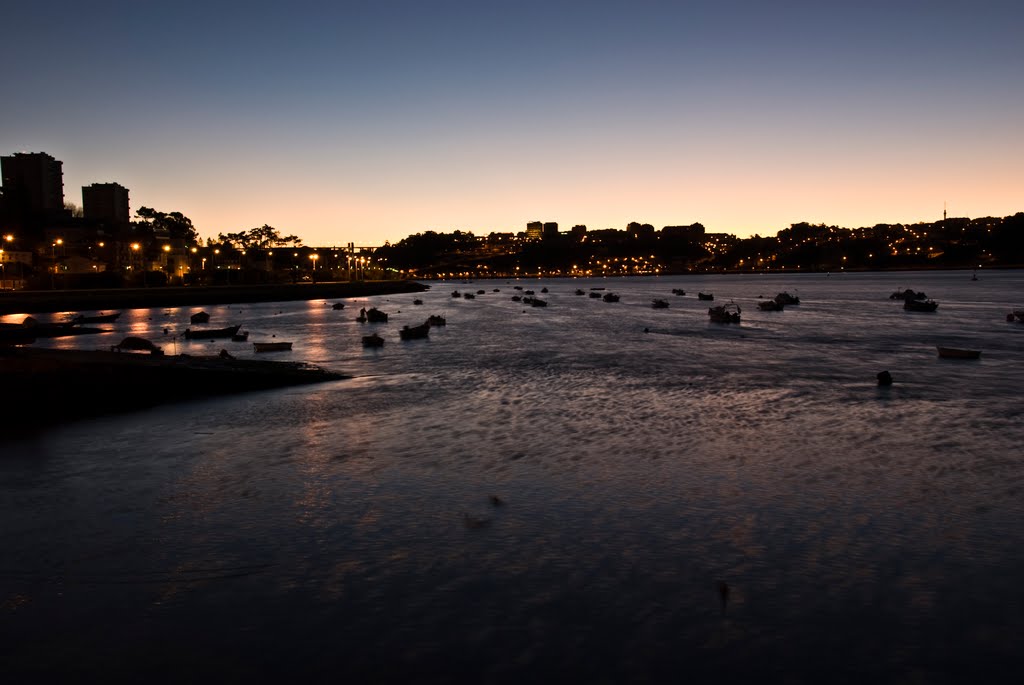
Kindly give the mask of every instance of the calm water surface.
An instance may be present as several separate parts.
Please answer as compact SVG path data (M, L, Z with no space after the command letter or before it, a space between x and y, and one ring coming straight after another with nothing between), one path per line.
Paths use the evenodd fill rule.
M323 301L209 306L212 326L241 323L253 340L293 340L294 351L260 358L305 360L352 375L351 379L318 386L235 396L74 423L33 438L0 444L0 660L18 680L144 677L150 680L492 682L572 676L598 682L733 681L947 683L1017 676L1024 624L1023 325L1005 322L1006 312L1024 307L1024 271L969 273L761 275L602 280L436 283L429 293L352 300L339 312ZM129 334L156 338L170 352L252 354L250 344L182 341L192 308L127 311L109 334L49 341L53 347L107 347ZM698 289L743 307L742 325L711 325ZM887 295L910 286L941 302L934 314L907 313ZM427 340L399 342L397 330L432 313L448 318ZM778 313L759 312L756 299L784 290L800 295L802 303ZM939 360L936 344L984 350L980 361ZM392 315L388 325L357 324L358 308L374 304ZM550 306L536 309L511 301L514 285L535 290ZM600 286L622 295L618 304L573 294ZM359 338L373 329L388 339L382 350L363 350ZM896 384L877 388L875 373L890 370ZM486 292L471 300L450 298L452 290ZM649 307L654 296L670 300L667 311Z

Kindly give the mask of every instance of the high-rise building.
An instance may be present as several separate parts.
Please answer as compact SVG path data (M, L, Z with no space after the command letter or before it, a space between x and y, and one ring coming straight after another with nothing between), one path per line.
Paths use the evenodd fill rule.
M537 221L532 221L527 224L526 233L526 238L529 240L540 240L543 236L544 225L543 222Z
M14 155L0 157L0 174L2 178L4 202L8 210L20 213L40 214L64 211L62 162L45 153L15 153Z
M117 183L95 183L82 187L83 211L84 219L105 223L112 227L128 225L130 219L129 200L129 190Z
M558 226L557 222L545 222L543 225L543 238L548 239L557 238L558 234Z

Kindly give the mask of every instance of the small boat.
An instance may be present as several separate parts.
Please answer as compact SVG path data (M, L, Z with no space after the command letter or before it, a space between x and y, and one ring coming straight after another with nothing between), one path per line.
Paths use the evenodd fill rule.
M595 299L599 299L602 297L601 293L597 292L590 292L588 297Z
M432 326L446 326L446 320L443 316L437 315L432 315L427 318L427 323Z
M361 323L367 322L374 323L384 323L388 321L388 315L374 307L367 310L365 308L361 309L359 317L357 317L357 321Z
M485 294L485 290L481 289L480 289L476 291L477 296L478 295L482 295Z
M575 291L575 295L580 296L584 295L585 293L586 292L581 289L576 289Z
M515 290L523 290L523 287L518 285L512 287Z
M534 307L547 307L547 302L539 298L531 298L530 304Z
M461 293L457 290L453 290L450 297L457 298L461 297Z
M90 316L80 315L76 316L71 320L72 324L95 323L111 323L116 321L121 314L119 311L118 313L94 315Z
M906 311L921 312L935 312L938 306L938 303L932 300L905 299L904 302L904 308Z
M685 295L685 290L681 289L672 289L672 293L677 296L681 296Z
M208 323L210 319L210 314L204 311L199 312L195 313L190 316L190 324L197 324Z
M384 343L384 338L375 333L362 337L362 343L364 347L383 347Z
M550 290L546 287L543 287L541 290L542 293L548 293L549 291Z
M785 305L774 299L772 300L765 300L758 302L758 308L762 311L783 311Z
M261 352L284 351L291 351L293 342L254 342L253 344L254 352L260 353Z
M332 304L332 309L335 310L342 310L345 308L345 304L340 302Z
M525 290L524 293L526 295L531 295L531 296L535 294L535 291L531 290Z
M234 342L245 342L248 340L249 332L248 331L240 333L237 333L230 338Z
M467 292L463 294L463 298L469 300L475 299L475 295L473 293Z
M1024 323L1024 309L1020 310L1014 310L1010 316L1015 317L1018 322ZM1011 320L1008 316L1008 320Z
M937 346L937 353L940 358L963 359L976 359L980 358L981 351L977 350L973 350L956 348L952 348Z
M423 300L421 299L415 299L413 302L414 305L421 305L423 304Z
M163 355L161 347L156 345L149 340L140 337L130 336L125 338L118 344L111 346L111 351L144 351L154 355Z
M774 301L781 305L798 305L801 299L797 296L791 295L787 292L780 292L775 296Z
M225 328L198 330L186 329L184 332L184 337L189 340L198 339L231 338L238 333L241 325L236 325Z
M698 299L705 301L713 301L714 299L713 294L709 293L698 292Z
M409 340L426 338L428 337L431 326L428 321L420 325L411 327L406 324L399 332L401 340Z
M618 302L620 298L617 294L611 293L609 292L604 295L602 299L606 302Z
M522 296L518 295L513 295L511 298L512 301L518 302L522 300Z
M723 305L709 308L708 313L711 321L717 323L740 323L740 318L741 310L739 306L734 303L730 302Z
M914 300L924 300L928 298L924 292L916 292L909 288L902 291L895 291L890 295L890 299L896 300L900 299L905 300L909 299Z
M665 309L669 308L669 304L666 300L662 299L653 299L651 304L652 308L657 309Z

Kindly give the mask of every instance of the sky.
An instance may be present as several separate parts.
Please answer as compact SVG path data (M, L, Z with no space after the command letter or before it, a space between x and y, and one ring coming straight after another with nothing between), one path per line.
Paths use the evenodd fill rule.
M204 238L269 224L310 244L376 246L425 231L519 232L534 219L597 229L625 227L631 220L660 226L702 223L709 232L768 236L801 221L850 227L938 220L947 206L950 216L1006 216L1024 210L1024 3L1017 0L861 0L857 2L736 0L647 1L419 0L164 3L55 0L6 6L0 37L0 154L47 152L63 162L66 201L81 204L81 185L116 181L130 190L131 206L186 214Z

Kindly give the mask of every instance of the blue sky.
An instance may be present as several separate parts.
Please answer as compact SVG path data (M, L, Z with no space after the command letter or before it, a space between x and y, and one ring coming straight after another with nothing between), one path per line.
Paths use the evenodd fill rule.
M798 220L854 226L937 219L945 201L956 216L1000 216L1024 210L1024 3L1008 2L731 2L572 2L190 3L162 6L122 2L26 4L5 10L0 152L45 151L64 161L66 199L80 204L80 185L115 180L130 188L132 205L186 213L205 237L269 223L312 244L383 244L423 230L520 231L531 219L618 229L634 219L660 225L703 222L709 231L770 235Z

